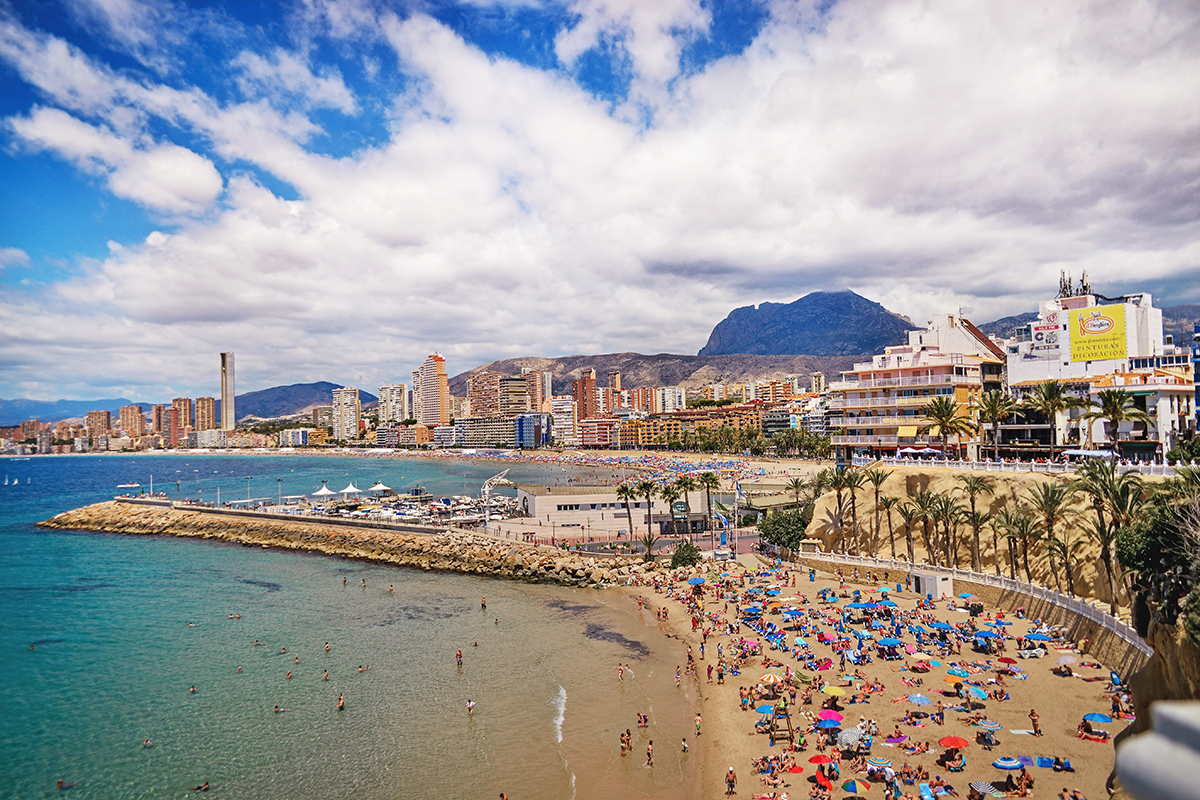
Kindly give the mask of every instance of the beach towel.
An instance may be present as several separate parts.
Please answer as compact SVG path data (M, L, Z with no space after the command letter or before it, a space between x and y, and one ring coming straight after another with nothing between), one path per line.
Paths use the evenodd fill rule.
M1030 767L1034 766L1034 760L1032 757L1023 755L1021 756L1017 756L1017 759L1023 766Z
M1042 757L1040 756L1035 758L1036 766L1043 768L1053 768L1054 764L1054 758L1048 757Z
M919 785L920 793L922 800L934 800L934 794L927 783L923 783Z
M1026 729L1010 729L1009 732L1011 734L1034 735L1034 731Z

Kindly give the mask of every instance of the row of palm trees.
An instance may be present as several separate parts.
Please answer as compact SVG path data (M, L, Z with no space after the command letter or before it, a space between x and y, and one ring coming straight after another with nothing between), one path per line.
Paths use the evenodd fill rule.
M678 476L673 482L661 484L651 480L645 480L618 485L616 492L617 499L625 506L631 537L634 530L631 507L632 503L644 498L646 502L647 533L639 539L645 547L646 555L648 561L658 537L654 532L650 511L652 502L655 496L664 500L669 511L675 502L682 499L687 505L688 525L689 531L691 513L689 493L704 489L709 528L712 529L713 509L711 491L720 487L720 479L715 472L707 471L694 477L687 475Z
M789 429L767 436L759 429L739 429L726 424L716 428L701 428L695 431L684 431L680 434L670 434L661 443L669 450L715 453L748 453L760 455L773 450L777 455L819 459L828 458L832 449L829 437L814 434L802 429Z
M1154 491L1136 471L1120 474L1114 462L1103 460L1081 464L1073 480L1051 479L1033 485L1007 506L991 512L983 509L981 499L994 493L993 477L972 474L955 476L956 487L948 492L915 489L900 496L882 492L892 472L877 466L823 471L811 482L796 480L789 487L800 506L803 492L833 492L833 504L824 521L826 530L836 535L835 547L842 552L879 557L884 521L892 560L898 559L895 523L899 523L909 563L916 563L915 540L919 536L931 565L960 568L962 549L968 549L971 570L983 571L985 531L991 533L991 556L997 576L1005 563L1013 580L1021 567L1028 582L1034 582L1030 559L1045 563L1057 589L1074 596L1077 567L1092 546L1099 549L1099 562L1103 567L1111 613L1116 614L1121 569L1114 556L1117 532L1132 523L1150 502ZM869 488L874 493L873 528L859 527L857 504L859 493ZM1181 481L1189 481L1193 487L1200 483L1200 471L1180 469ZM1167 483L1163 491L1177 491L1176 484ZM1122 587L1128 597L1132 593L1127 581Z

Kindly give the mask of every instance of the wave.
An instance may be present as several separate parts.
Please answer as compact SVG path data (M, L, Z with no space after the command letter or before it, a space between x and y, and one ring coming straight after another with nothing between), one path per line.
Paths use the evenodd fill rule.
M565 716L565 710L567 698L567 691L559 684L557 695L550 700L556 711L553 721L556 735L556 742L561 744L562 740L562 729Z

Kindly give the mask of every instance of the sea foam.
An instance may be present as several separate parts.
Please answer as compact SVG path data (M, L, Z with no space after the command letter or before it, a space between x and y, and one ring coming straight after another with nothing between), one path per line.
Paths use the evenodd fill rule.
M555 709L555 715L553 719L553 723L556 734L556 742L561 744L562 740L562 728L565 717L565 710L567 698L567 691L559 684L557 695L550 700Z

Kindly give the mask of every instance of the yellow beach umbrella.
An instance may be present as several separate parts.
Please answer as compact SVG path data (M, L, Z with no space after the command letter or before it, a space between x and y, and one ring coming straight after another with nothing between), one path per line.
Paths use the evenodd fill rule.
M846 693L845 689L840 687L834 686L828 686L823 689L824 693L829 695L836 696L844 696Z

